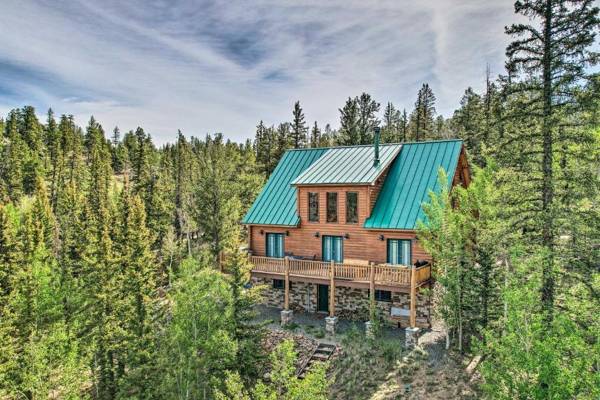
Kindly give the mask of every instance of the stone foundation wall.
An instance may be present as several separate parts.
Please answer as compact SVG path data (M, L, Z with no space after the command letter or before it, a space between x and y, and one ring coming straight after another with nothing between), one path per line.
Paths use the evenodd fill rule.
M342 319L365 321L369 320L369 291L365 289L344 287L338 286L335 290L335 314ZM317 306L317 284L301 282L292 282L290 293L290 308L296 312L316 312ZM391 301L375 301L382 316L391 324L399 324L403 327L408 326L409 316L391 317L391 307L403 309L408 314L410 307L410 293L392 292ZM257 277L252 277L253 285L264 285L263 298L263 304L278 308L284 308L284 289L274 289L272 279ZM417 327L430 327L430 300L428 296L417 293Z

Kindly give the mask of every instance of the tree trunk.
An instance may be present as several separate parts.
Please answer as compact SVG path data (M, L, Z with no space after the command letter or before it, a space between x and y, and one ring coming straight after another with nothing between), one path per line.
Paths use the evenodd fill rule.
M542 182L542 242L545 252L542 263L542 287L541 299L545 322L548 327L553 320L554 294L554 275L553 271L554 257L554 236L553 227L554 223L553 208L553 198L554 194L553 179L553 145L552 96L553 92L552 83L552 45L551 40L552 16L552 0L547 0L545 7L544 36L543 75L543 115L542 126L543 148L542 171L543 175Z

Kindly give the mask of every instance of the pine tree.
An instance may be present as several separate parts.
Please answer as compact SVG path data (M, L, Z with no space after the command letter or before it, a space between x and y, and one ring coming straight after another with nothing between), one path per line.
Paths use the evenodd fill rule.
M349 97L346 102L343 108L339 109L340 113L340 131L339 144L344 145L353 145L360 144L359 109L357 99Z
M118 226L117 239L115 245L116 261L122 274L122 280L119 285L120 298L124 299L123 305L119 312L119 319L126 328L124 347L124 353L121 369L125 369L127 374L125 385L119 390L128 397L134 395L140 398L145 398L150 384L148 380L151 368L152 354L152 302L155 296L156 282L160 279L151 248L153 241L152 235L146 224L146 217L143 203L140 196L132 194L127 181L120 197L119 212L120 222Z
M540 173L523 177L521 182L527 185L527 195L519 200L534 222L532 229L536 242L541 244L543 254L542 271L541 305L547 326L551 324L555 312L556 264L556 235L560 228L559 219L560 199L556 198L558 180L562 179L561 172L556 170L556 156L561 147L591 139L581 136L581 131L564 117L582 110L583 105L577 101L577 94L588 73L588 68L598 62L598 54L590 49L594 42L599 23L598 15L599 10L591 0L574 1L564 0L531 0L515 2L515 12L529 18L530 24L512 24L505 32L516 39L507 47L507 69L513 76L512 96L519 99L510 118L522 121L530 127L509 142L518 146L521 156L516 159L522 167L524 163ZM534 21L539 21L539 25L534 25Z
M274 129L265 127L262 119L256 129L256 140L255 138L256 156L257 161L262 167L263 172L267 178L274 168L274 157L275 153L281 151L279 148L275 148L275 138ZM279 127L283 129L278 132L285 136L286 132L281 126ZM284 138L278 136L278 139L284 140Z
M126 148L121 141L119 128L115 126L111 139L112 165L112 169L118 174L122 174L129 167L128 162L128 156Z
M319 147L321 140L321 131L318 126L316 120L311 131L310 142L310 146L311 148L315 148Z
M236 194L234 182L236 176L237 156L230 146L223 143L222 135L218 134L213 138L207 137L205 147L201 158L202 170L196 192L196 221L203 234L204 239L208 246L216 262L220 254L234 238L241 211L241 206Z
M27 153L26 145L21 138L18 129L18 113L13 110L9 115L6 122L6 127L8 142L4 149L4 158L7 162L3 165L2 172L2 177L5 183L8 198L13 201L18 201L23 194L24 189L23 185L24 175L23 168L24 157Z
M449 138L448 132L446 130L446 122L443 116L442 115L438 115L435 120L434 123L434 135L435 139L438 139Z
M291 123L291 127L290 138L293 148L301 148L306 147L307 139L308 127L306 126L305 117L299 101L294 104L293 114L293 118Z
M358 120L359 140L359 144L368 144L373 143L373 132L375 127L379 125L379 121L376 116L380 108L380 104L373 100L371 96L367 93L363 93L355 99L358 106Z
M260 301L260 288L247 289L250 279L251 266L245 253L241 251L242 244L239 236L241 232L232 232L232 238L227 249L227 258L225 270L229 275L229 280L231 291L233 318L235 326L233 333L238 343L237 358L238 371L245 377L256 377L258 371L256 367L262 359L261 341L263 333L262 326L254 322L255 314L254 306Z
M320 138L319 147L330 147L335 145L336 140L335 133L332 129L330 123L326 124L321 134Z
M400 131L401 119L400 112L395 109L394 105L390 102L388 102L384 112L383 122L382 137L382 141L385 143L391 143L398 142L398 136Z
M174 170L175 174L175 208L176 216L175 227L176 237L180 240L185 236L189 253L191 253L190 233L193 225L191 214L192 204L192 187L193 183L191 172L193 167L192 152L190 144L182 133L178 130L178 139L175 148L175 166Z
M83 307L86 311L85 330L87 332L86 341L94 350L92 369L96 396L101 399L113 399L118 391L118 380L122 372L117 360L118 345L122 340L122 332L116 314L122 303L118 294L117 286L120 276L116 269L113 238L114 234L112 220L114 213L110 192L112 171L110 167L110 153L101 126L91 117L86 133L86 137L89 165L89 191L84 211L84 234L85 246L83 251L82 286L85 290Z
M400 118L399 125L399 136L397 141L400 142L406 142L408 138L409 123L409 119L405 108L403 111Z
M86 179L84 148L84 139L81 130L75 125L73 116L62 115L59 124L59 129L62 140L62 145L65 168L64 176L60 178L60 182L66 182L73 184L80 188L82 184ZM61 184L59 183L58 188L60 197L60 188Z
M278 125L276 132L275 146L273 156L273 161L271 165L276 166L279 161L285 152L290 146L290 124L286 122Z
M22 242L19 241L18 235L19 217L18 210L10 203L5 205L0 203L0 311L4 307L6 297L10 294L11 288L11 276L14 272L21 261L22 253Z
M63 140L61 132L56 123L52 109L48 109L48 113L47 122L45 130L46 144L48 152L50 164L49 168L50 174L50 201L54 211L56 208L59 187L64 167L64 159L62 146Z
M419 91L417 96L417 100L415 103L415 108L410 117L410 121L412 129L412 135L415 141L420 141L432 136L434 129L434 118L436 113L435 106L435 96L427 83L425 83Z
M483 107L481 97L477 94L469 87L465 92L460 102L461 107L455 111L452 121L455 131L459 137L465 139L465 143L473 162L481 166L484 162L482 152L482 146L483 140L481 128L483 123Z

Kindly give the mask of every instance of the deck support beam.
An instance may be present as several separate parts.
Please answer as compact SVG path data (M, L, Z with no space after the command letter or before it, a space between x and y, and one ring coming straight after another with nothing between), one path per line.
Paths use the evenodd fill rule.
M413 266L411 269L411 273L410 278L411 276L410 287L410 327L415 329L416 325L416 300L417 302L416 295L416 268Z
M375 307L375 280L374 265L371 261L370 265L369 278L370 285L369 287L370 301L370 306L371 308Z
M286 256L284 259L285 282L284 285L284 310L287 311L289 310L289 297L290 281L289 276L290 278L289 269L289 258Z
M331 259L330 266L330 274L329 307L329 315L330 317L334 317L335 313L335 261Z

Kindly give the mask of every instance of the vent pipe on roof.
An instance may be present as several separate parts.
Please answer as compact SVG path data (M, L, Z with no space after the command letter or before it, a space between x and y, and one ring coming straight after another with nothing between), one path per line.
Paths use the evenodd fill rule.
M380 132L380 128L375 126L374 131L374 161L373 166L376 167L380 164L379 151Z

